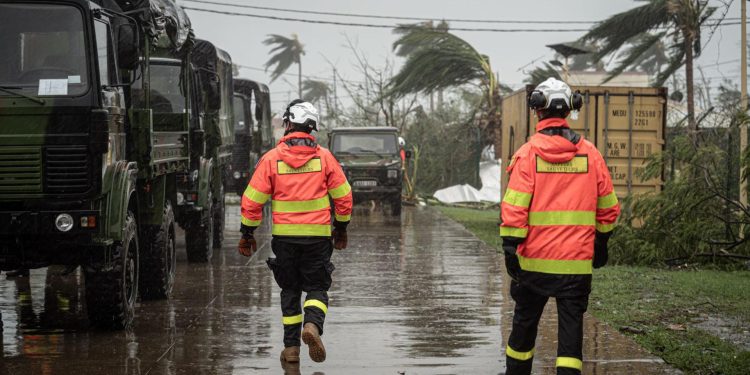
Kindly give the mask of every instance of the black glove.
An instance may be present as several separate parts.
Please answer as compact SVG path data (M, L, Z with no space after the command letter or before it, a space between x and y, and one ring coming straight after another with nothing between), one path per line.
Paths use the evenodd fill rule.
M602 267L607 264L608 260L608 241L611 233L606 233L596 232L594 244L593 268L597 269Z
M505 263L508 274L512 279L518 281L518 276L521 269L516 251L517 251L518 244L513 241L510 241L504 238L503 243L503 249L505 257Z

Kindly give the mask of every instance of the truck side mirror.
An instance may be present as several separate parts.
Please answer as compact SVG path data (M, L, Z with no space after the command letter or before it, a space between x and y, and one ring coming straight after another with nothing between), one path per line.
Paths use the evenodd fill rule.
M139 61L139 35L137 26L132 23L125 23L118 26L117 32L118 36L117 45L117 52L118 62L121 69L130 70L136 69Z

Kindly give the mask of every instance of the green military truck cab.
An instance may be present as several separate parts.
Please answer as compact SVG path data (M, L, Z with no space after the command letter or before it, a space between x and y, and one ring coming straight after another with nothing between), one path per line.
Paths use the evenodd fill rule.
M271 125L271 104L268 86L246 79L234 78L234 100L235 142L232 159L232 190L238 195L242 195L253 173L254 168L260 156L274 147L273 136Z
M355 202L370 200L380 201L390 205L392 215L399 216L401 211L402 175L402 163L398 141L398 130L393 127L352 127L348 128L336 128L329 131L329 149L341 164L351 186Z
M185 60L192 36L189 21L183 11L168 0L147 0L143 9L126 0L94 2L82 0L45 1L29 0L0 0L0 24L4 26L0 39L0 269L37 268L55 264L82 267L86 278L85 289L89 319L96 327L123 328L132 322L139 290L144 298L163 298L169 295L174 281L174 224L171 204L176 196L175 175L188 168L189 154L188 128L160 122L151 107L149 54L169 54Z

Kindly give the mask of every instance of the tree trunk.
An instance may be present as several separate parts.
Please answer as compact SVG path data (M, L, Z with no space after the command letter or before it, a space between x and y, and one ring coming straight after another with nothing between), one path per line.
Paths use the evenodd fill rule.
M686 78L687 112L688 128L690 136L694 142L697 138L697 133L698 129L695 116L694 99L694 87L693 64L694 55L693 52L693 39L687 35L684 36L685 41L686 63Z
M302 99L302 76L301 57L298 61L298 98Z
M492 93L491 98L489 120L489 126L492 131L495 156L496 161L503 158L502 150L503 143L502 124L502 96L500 95L499 88L496 88L495 92Z

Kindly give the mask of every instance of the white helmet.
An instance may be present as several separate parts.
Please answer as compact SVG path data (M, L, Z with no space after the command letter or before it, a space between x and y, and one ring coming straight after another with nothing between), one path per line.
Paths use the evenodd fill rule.
M406 143L404 139L404 138L399 136L398 139L399 146L404 147Z
M317 125L319 118L318 110L310 103L298 99L291 102L282 118L285 122L288 121L295 124L306 125L312 130L317 130Z
M535 110L553 110L572 111L573 115L573 119L577 119L577 115L583 104L583 98L579 92L572 93L571 88L564 82L551 77L545 81L538 85L528 96L528 103L529 107Z

